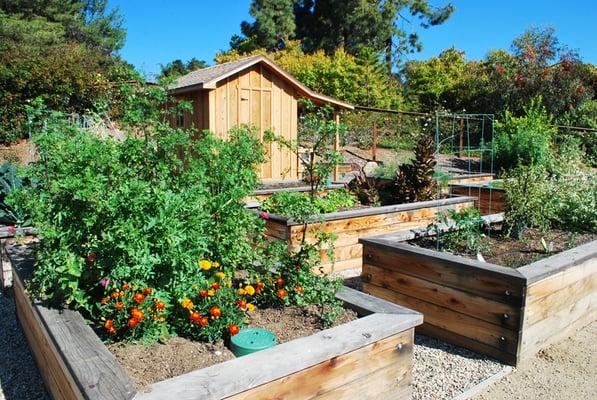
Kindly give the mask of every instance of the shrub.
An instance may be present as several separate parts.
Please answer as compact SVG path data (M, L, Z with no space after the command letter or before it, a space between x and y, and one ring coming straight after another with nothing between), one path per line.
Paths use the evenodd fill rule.
M236 333L254 304L270 305L318 303L322 309L336 308L335 291L338 285L324 277L313 277L311 271L319 261L319 244L307 244L298 253L290 252L286 244L270 244L264 236L264 221L245 207L245 199L258 185L257 168L265 152L250 127L232 130L228 140L216 139L209 131L198 135L192 130L175 129L168 124L169 116L189 107L183 103L171 108L164 107L169 98L163 88L153 87L140 91L129 91L123 121L130 133L122 140L99 137L91 131L80 129L57 118L33 138L39 151L39 162L31 168L31 174L39 183L38 187L23 188L19 198L28 209L41 239L36 255L36 269L31 288L33 293L54 306L66 306L81 311L107 341L130 340L149 342L171 334L212 341ZM254 271L258 267L264 287L282 274L292 287L283 286L275 302L267 290L248 290L246 280L235 275L239 270ZM341 204L341 197L332 199L334 204ZM238 293L239 284L245 292Z
M540 165L550 171L555 169L552 147L552 139L557 130L553 127L553 119L547 112L540 98L531 101L529 106L524 109L525 115L521 117L516 117L509 112L505 113L504 121L495 122L495 135L493 141L494 150L493 154L494 160L494 168L508 170L521 166Z
M505 214L505 223L509 234L513 233L517 237L525 228L538 228L542 230L547 230L550 226L551 222L555 217L555 212L552 195L553 187L550 176L544 167L540 166L521 166L504 175L503 185L506 197L505 202L506 211Z
M273 213L288 216L298 216L298 220L303 221L310 216L327 213L335 212L343 208L349 208L354 207L357 203L357 198L351 193L344 189L337 189L324 194L316 195L312 203L308 194L296 192L277 192L262 203L260 209L265 212Z
M509 232L517 235L527 227L533 227L545 230L552 228L557 228L570 231L580 231L597 232L597 181L594 175L575 177L550 175L541 165L531 167L520 167L508 173L502 183L506 193L506 210L505 221Z
M263 148L248 128L231 131L229 141L220 140L207 132L193 139L194 132L171 128L161 117L168 111L159 105L164 97L163 88L149 89L140 100L137 94L131 96L127 121L143 120L147 126L121 141L109 138L98 138L94 133L63 123L49 126L46 132L38 134L34 139L39 152L40 162L32 168L32 174L40 183L39 189L28 191L33 221L42 239L37 255L36 273L33 282L34 290L54 305L67 305L81 310L88 316L98 316L98 300L107 291L100 283L106 279L118 285L130 281L139 287L157 288L163 293L163 302L176 304L185 293L186 281L202 283L209 278L199 270L198 261L205 258L219 260L223 272L230 277L237 266L252 262L254 238L263 226L262 221L244 208L244 199L258 186L255 170L263 158Z

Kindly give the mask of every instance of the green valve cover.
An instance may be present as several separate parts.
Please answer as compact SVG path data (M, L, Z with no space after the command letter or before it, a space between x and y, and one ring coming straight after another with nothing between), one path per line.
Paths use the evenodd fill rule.
M260 328L248 328L246 329L242 329L238 334L231 337L230 347L235 356L239 357L259 351L275 346L277 343L274 333L268 330Z

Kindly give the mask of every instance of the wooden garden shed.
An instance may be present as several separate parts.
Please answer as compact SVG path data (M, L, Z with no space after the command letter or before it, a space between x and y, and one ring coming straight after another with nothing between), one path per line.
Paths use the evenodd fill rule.
M171 92L175 98L190 101L193 105L193 112L182 116L175 123L179 126L189 127L193 125L200 130L211 130L217 137L226 138L230 129L245 124L251 124L258 128L261 140L264 132L269 129L288 139L296 140L299 107L297 101L301 98L306 98L319 105L328 104L338 111L344 109L354 109L352 105L312 91L292 76L263 55L259 55L213 66L191 72L179 78L171 87ZM289 151L280 149L277 145L269 143L266 146L266 161L261 167L260 174L261 180L297 179L299 174L298 157Z

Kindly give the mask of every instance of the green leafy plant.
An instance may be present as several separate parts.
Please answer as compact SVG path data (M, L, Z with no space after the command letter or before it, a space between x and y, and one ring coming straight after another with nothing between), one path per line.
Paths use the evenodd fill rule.
M206 258L220 260L222 272L231 277L236 267L253 262L255 241L263 229L263 221L244 207L244 199L259 185L255 169L263 159L263 147L249 128L230 131L229 140L218 139L208 132L197 135L194 131L172 128L168 116L188 106L183 104L173 109L162 106L169 100L166 91L160 87L149 87L142 91L130 90L124 121L131 133L122 140L98 137L91 131L80 129L58 119L33 137L39 152L39 162L30 170L40 186L24 190L34 224L42 240L37 251L36 272L31 286L35 293L54 305L75 308L94 321L109 317L96 303L106 290L100 283L106 279L116 283L133 282L139 286L155 288L163 294L162 300L167 304L177 304L189 281L203 282L209 277L199 269L198 261ZM125 336L132 339L155 337L152 329L145 330L143 323ZM170 319L169 326L178 326ZM215 331L207 336L214 339ZM226 330L219 330L220 337Z
M467 208L459 211L451 210L437 214L437 222L429 226L428 230L434 232L436 235L439 247L444 250L452 252L462 252L470 254L476 254L487 250L487 244L486 237L484 233L485 223L479 211L473 208ZM440 224L449 229L445 232L440 229Z
M519 166L540 165L549 171L555 171L552 140L557 130L553 127L553 117L548 114L540 98L532 100L524 110L524 116L518 118L509 112L505 113L504 120L495 123L495 135L493 141L494 150L493 154L494 168L508 170Z
M23 187L32 185L30 180L19 173L16 165L6 162L0 166L0 223L21 226L26 225L28 217L25 210L20 205L20 201L18 198Z
M543 166L521 166L504 175L503 185L505 192L506 211L505 216L505 222L508 234L513 234L517 237L527 228L538 228L545 231L549 228L556 214L554 204L552 178Z

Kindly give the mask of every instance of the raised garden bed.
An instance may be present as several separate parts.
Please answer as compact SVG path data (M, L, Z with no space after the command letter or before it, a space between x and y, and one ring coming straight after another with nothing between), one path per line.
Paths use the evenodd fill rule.
M251 196L247 200L248 203L259 201L262 201L270 197L274 194L280 192L301 192L306 193L310 191L310 186L304 180L291 180L289 181L281 181L275 184L271 183L259 189L255 190ZM339 189L344 187L344 183L334 183L325 187L320 193L325 194L330 190Z
M363 291L424 313L425 323L417 329L422 333L496 358L507 363L515 365L552 343L561 339L597 318L597 241L593 241L518 268L505 267L415 246L404 242L414 237L408 232L360 240L363 245Z
M505 190L502 188L498 188L491 185L491 182L487 183L450 184L450 192L455 195L468 196L475 197L475 208L479 210L482 215L487 215L506 211L505 210Z
M450 209L457 210L473 206L474 198L463 196L437 200L397 205L364 208L353 210L324 214L313 220L307 227L307 240L314 240L312 233L318 231L333 233L336 237L334 244L334 261L330 260L325 252L322 252L322 262L321 266L324 272L335 272L362 267L362 244L358 242L360 238L407 229L426 226L433 221L437 213ZM266 222L267 234L274 239L288 241L290 246L296 246L300 244L304 226L290 218L274 214L270 214Z
M24 288L24 282L32 272L33 258L31 247L15 245L6 249L13 268L15 297L18 316L47 388L54 398L125 399L220 399L224 398L245 399L267 398L294 399L353 399L356 393L362 399L377 398L408 399L411 395L411 376L414 327L422 323L422 315L413 311L348 288L341 290L336 296L363 318L256 353L201 369L153 384L147 392L136 392L131 380L106 347L78 313L70 310L52 310L37 301L31 301Z

